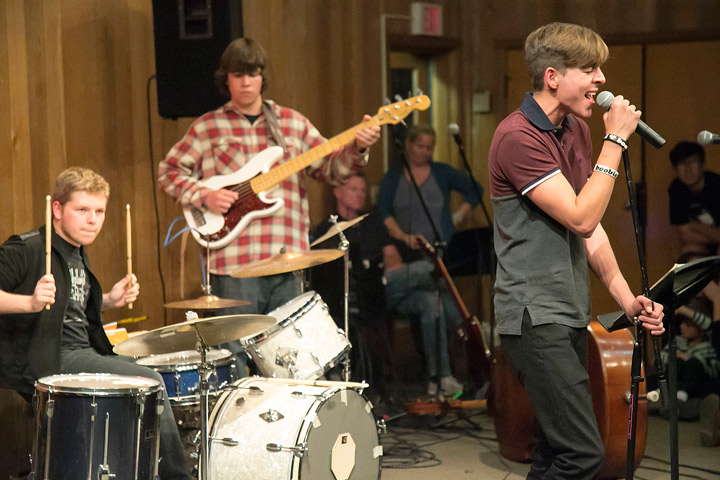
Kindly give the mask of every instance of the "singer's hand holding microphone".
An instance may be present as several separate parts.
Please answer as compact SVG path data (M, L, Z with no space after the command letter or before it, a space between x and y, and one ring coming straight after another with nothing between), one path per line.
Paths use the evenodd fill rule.
M602 116L604 117L607 133L613 133L627 141L628 137L634 132L638 133L642 138L655 147L659 148L663 146L666 140L646 124L646 123L639 119L641 112L636 110L634 106L629 104L629 102L621 96L615 97L610 91L603 91L598 94L597 99L597 104L602 107L610 110ZM624 129L622 134L611 130L608 122L613 114L613 110L619 109L622 106L625 111L632 109L636 127L632 128L627 134L624 133L626 128L631 125L627 123L620 127Z
M626 142L630 136L636 129L641 112L625 98L621 95L614 97L610 92L600 92L597 98L598 105L607 109L603 116L606 132L608 134L613 134L619 137Z

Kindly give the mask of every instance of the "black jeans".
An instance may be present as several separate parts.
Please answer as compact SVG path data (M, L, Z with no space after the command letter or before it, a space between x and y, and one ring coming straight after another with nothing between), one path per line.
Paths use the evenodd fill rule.
M532 326L529 314L525 311L523 318L521 335L501 335L502 348L517 371L521 381L527 390L536 418L536 433L537 443L531 455L532 463L527 479L544 479L589 480L597 477L603 465L604 449L594 414L587 370L587 329L551 324Z

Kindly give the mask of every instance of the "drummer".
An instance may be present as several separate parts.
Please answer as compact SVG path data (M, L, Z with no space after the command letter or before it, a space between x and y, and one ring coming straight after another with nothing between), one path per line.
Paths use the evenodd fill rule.
M102 310L122 307L136 300L139 293L139 285L135 275L126 275L105 294L90 268L84 247L93 243L103 226L110 187L102 176L86 168L72 167L62 172L57 178L52 199L51 275L45 275L45 226L23 234L12 236L0 246L0 331L0 387L14 389L26 399L30 399L34 391L34 381L52 374L99 373L142 376L154 379L162 384L162 376L153 370L136 364L129 358L116 356L102 326ZM165 407L160 419L160 476L163 480L190 479L181 442L168 398L164 396Z

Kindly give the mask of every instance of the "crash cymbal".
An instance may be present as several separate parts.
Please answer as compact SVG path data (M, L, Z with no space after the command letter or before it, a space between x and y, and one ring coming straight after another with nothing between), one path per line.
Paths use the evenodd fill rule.
M204 295L195 299L187 299L168 303L164 305L166 308L192 310L212 310L222 308L235 307L248 305L252 303L245 300L227 299L223 299L213 295Z
M332 224L326 233L312 243L311 246L312 247L319 244L358 223L368 216L368 214L364 214L352 220L338 222L337 224Z
M153 354L162 354L195 349L199 337L206 346L214 346L232 341L248 336L254 336L266 330L277 323L277 318L265 315L243 314L245 315L232 315L190 320L150 331L144 334L135 336L120 343L113 348L114 352L120 355L131 356L145 356Z
M340 257L345 253L341 250L329 249L319 249L317 250L309 250L297 252L287 252L278 254L272 257L249 264L230 275L233 277L242 278L255 277L278 274L290 272L315 266L334 260Z

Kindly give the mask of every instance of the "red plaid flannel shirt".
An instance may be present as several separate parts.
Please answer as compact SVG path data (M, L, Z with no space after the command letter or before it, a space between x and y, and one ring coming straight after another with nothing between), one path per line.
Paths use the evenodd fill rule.
M158 185L181 204L201 206L204 198L210 192L198 181L217 175L229 174L241 168L256 154L275 143L262 113L253 125L230 102L223 106L198 118L179 142L174 145L158 168ZM336 185L351 174L362 170L367 161L367 154L361 154L352 143L284 180L271 192L270 197L283 198L285 206L273 215L253 220L231 243L221 249L211 250L209 268L212 273L223 275L231 274L243 265L278 254L283 246L292 251L309 249L309 209L307 200L305 175ZM276 114L287 148L285 156L275 164L280 165L326 141L309 120L298 112L266 100Z

